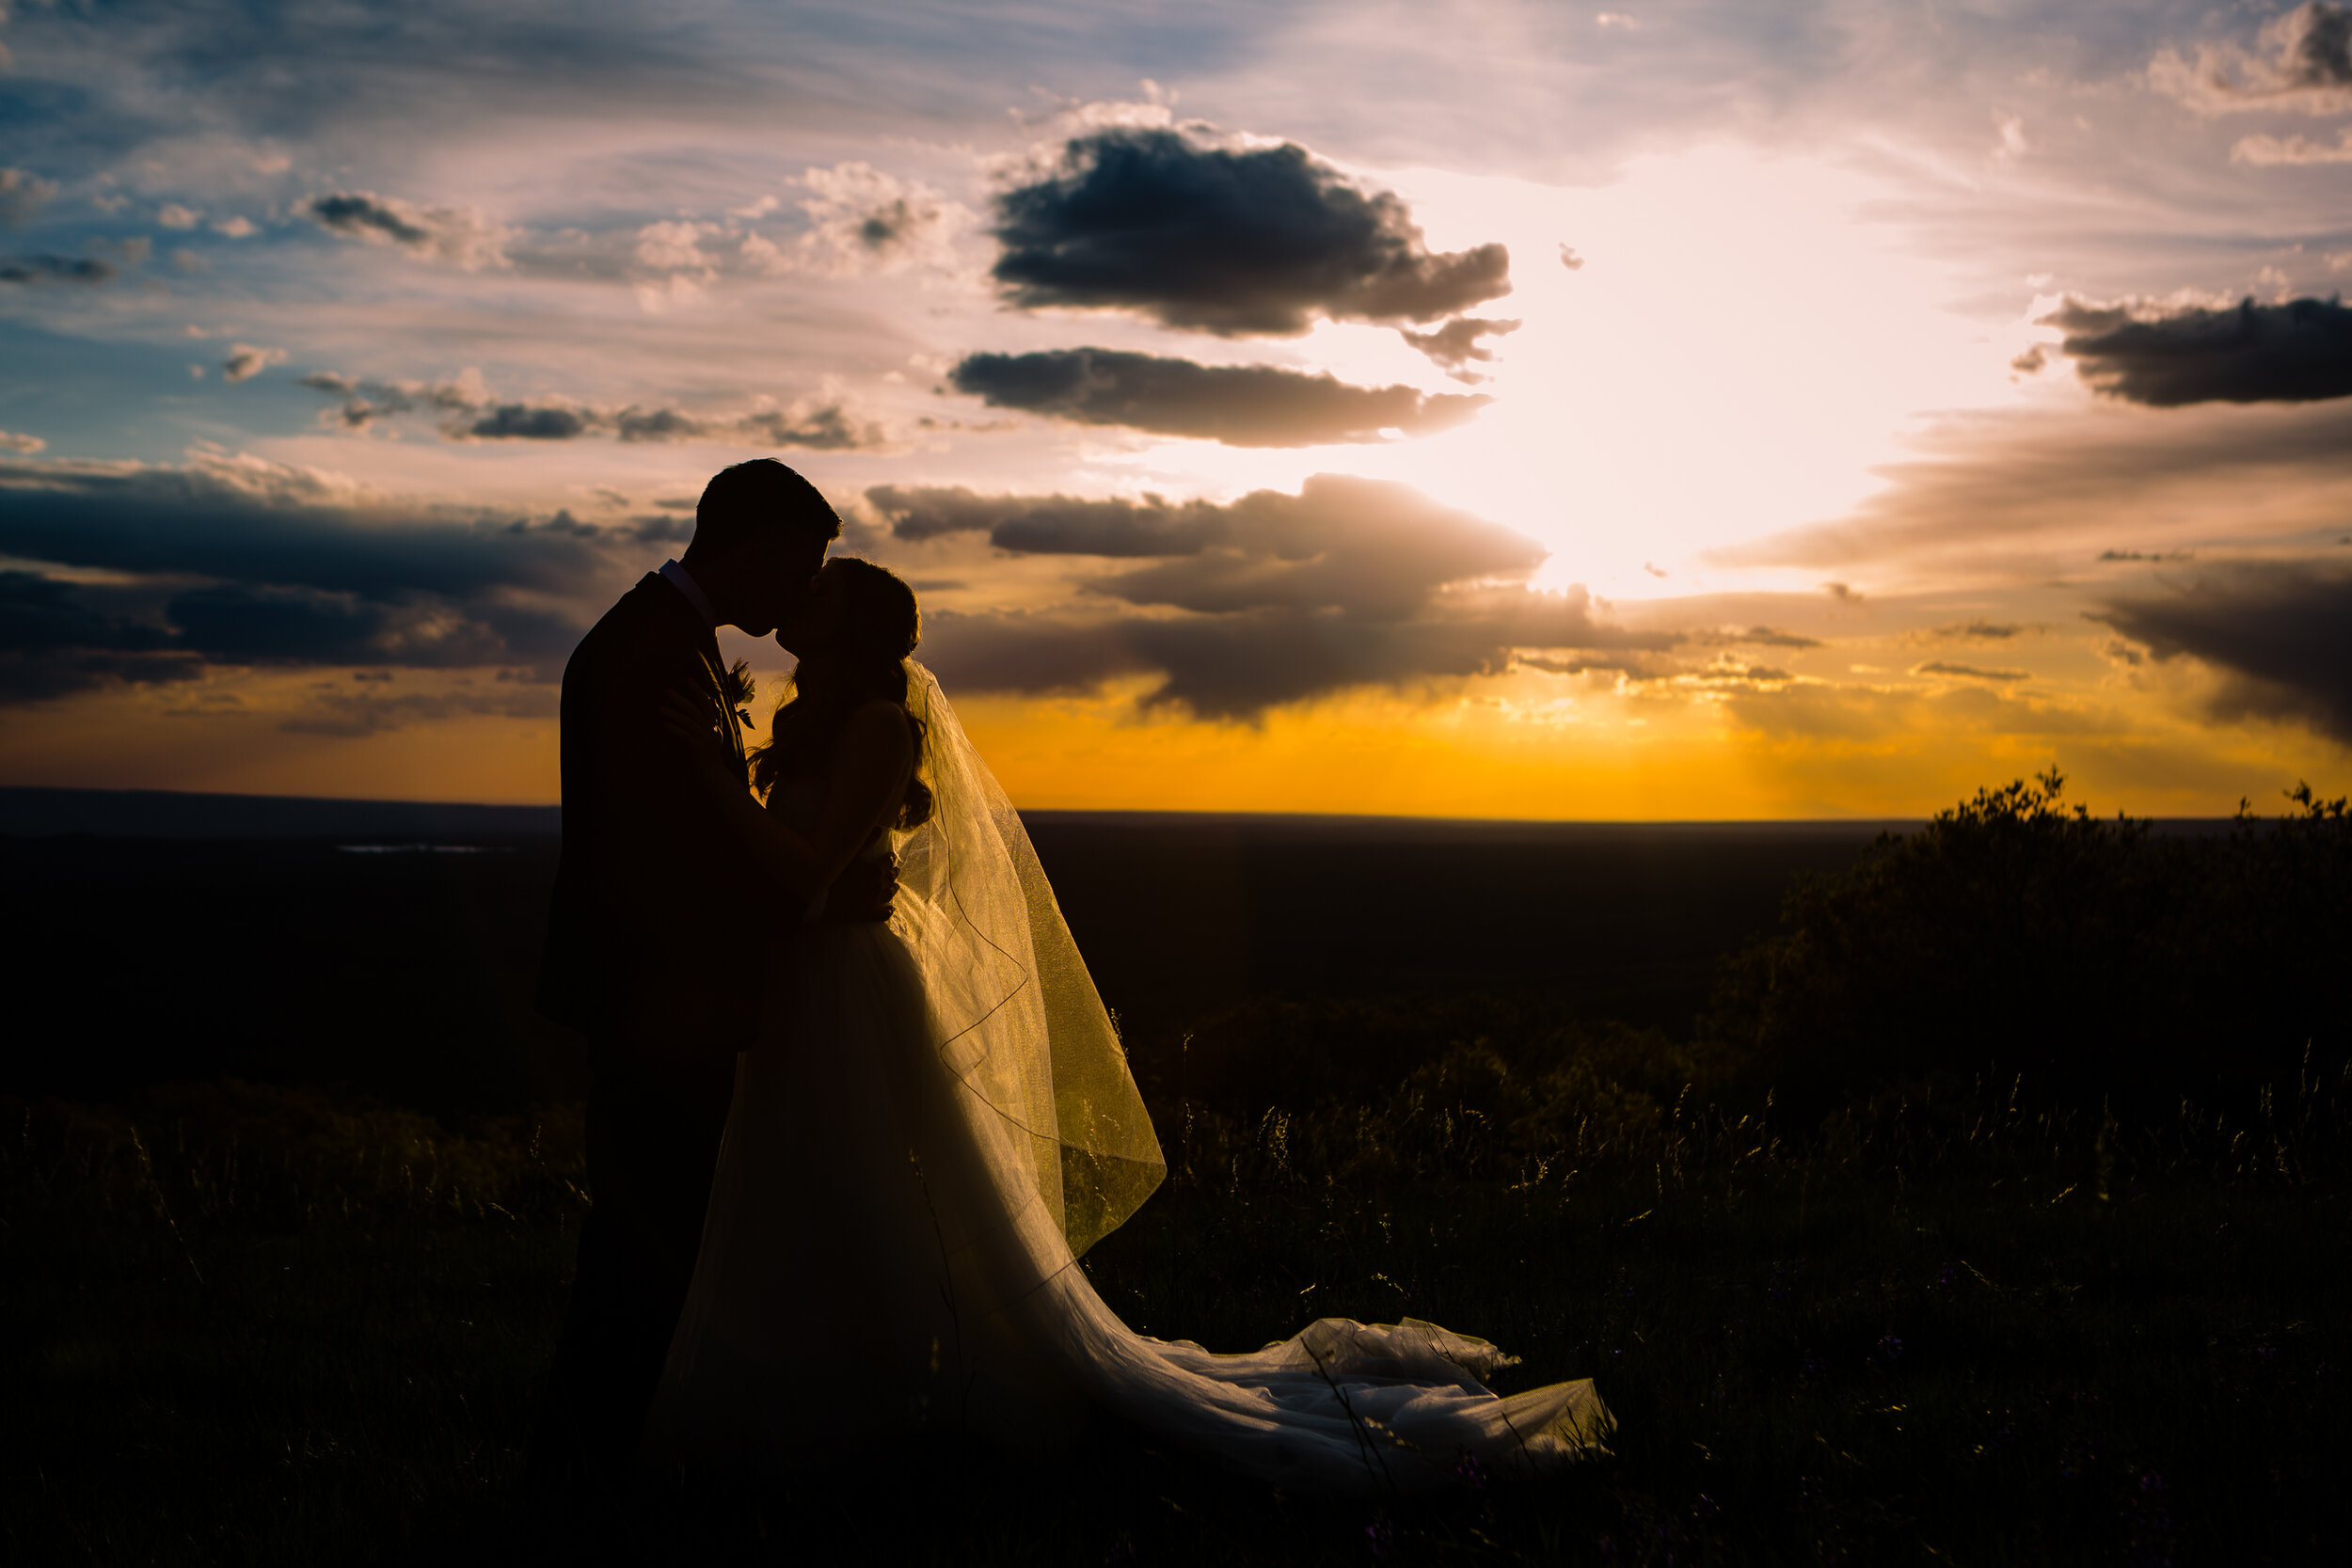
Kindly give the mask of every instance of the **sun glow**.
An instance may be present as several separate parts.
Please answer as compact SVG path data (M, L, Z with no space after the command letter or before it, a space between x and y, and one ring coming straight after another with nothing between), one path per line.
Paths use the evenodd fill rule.
M1865 215L1869 202L1893 194L1884 182L1825 164L1723 148L1640 161L1609 187L1565 188L1424 169L1371 172L1366 179L1404 194L1438 250L1500 239L1511 247L1514 292L1475 313L1522 325L1487 341L1495 361L1468 367L1497 400L1463 428L1411 442L1300 451L1184 451L1183 465L1228 494L1329 469L1400 481L1537 538L1555 553L1537 578L1544 587L1581 582L1613 598L1650 598L1707 589L1815 586L1699 568L1705 550L1843 513L1879 484L1870 469L1894 458L1924 415L2014 399L2008 363L2026 336L2023 280L2015 320L1971 318L1947 304L1962 289L1953 268L1907 247L1900 230ZM1449 384L1391 331L1327 325L1297 347L1297 359L1360 383ZM1160 471L1178 455L1157 442L1134 466Z

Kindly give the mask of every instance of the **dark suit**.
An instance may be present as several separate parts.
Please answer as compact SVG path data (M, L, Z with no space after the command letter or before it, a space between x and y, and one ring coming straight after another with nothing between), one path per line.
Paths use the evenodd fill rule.
M593 1210L581 1231L578 1271L532 1468L543 1480L613 1476L632 1454L691 1279L739 1052L754 1025L755 963L761 914L743 890L738 852L713 815L686 747L660 718L665 690L706 692L739 758L742 738L726 698L716 638L683 592L650 573L582 639L565 669L562 699L563 843L538 998L540 1011L589 1037L594 1074L588 1107L588 1171Z

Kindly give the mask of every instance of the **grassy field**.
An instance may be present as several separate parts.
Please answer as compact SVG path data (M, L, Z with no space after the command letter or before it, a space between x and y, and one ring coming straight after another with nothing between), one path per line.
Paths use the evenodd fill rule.
M1156 1106L1172 1165L1169 1185L1087 1264L1106 1299L1143 1332L1251 1347L1319 1316L1425 1317L1495 1338L1526 1357L1512 1385L1591 1374L1621 1421L1612 1456L1542 1486L1465 1476L1459 1496L1416 1506L1312 1504L1234 1483L1116 1434L1050 1472L1009 1473L952 1449L842 1469L795 1489L534 1507L517 1485L534 1394L556 1335L580 1200L577 1117L557 1112L451 1129L402 1111L303 1091L219 1085L156 1096L129 1114L14 1102L5 1138L6 1479L0 1541L10 1562L723 1561L1937 1561L2311 1562L2341 1557L2352 1533L2337 1457L2352 1447L2343 1397L2348 1241L2339 1084L2282 1085L2253 1122L2124 1128L2025 1116L1993 1092L1877 1108L1794 1143L1682 1106L1598 1100L1549 1155L1517 1152L1474 1105L1477 1086L1430 1073L1377 1101L1246 1122L1193 1101Z
M15 1099L0 1099L0 1542L9 1563L867 1562L2306 1563L2352 1560L2346 1296L2352 1255L2352 807L2298 791L2287 818L2172 837L2062 806L2057 773L1979 797L1790 891L1780 933L1750 942L1706 1001L1725 936L1657 943L1649 927L1716 900L1720 927L1822 845L1607 835L1396 835L1369 862L1355 827L1071 826L1072 907L1111 997L1171 1165L1167 1185L1085 1262L1110 1305L1141 1332L1248 1350L1325 1316L1431 1319L1523 1355L1503 1386L1591 1375L1620 1422L1609 1455L1537 1485L1466 1472L1450 1497L1338 1505L1274 1495L1112 1430L1058 1464L1010 1468L954 1445L839 1463L791 1486L534 1501L519 1481L586 1196L561 1045L527 1017L545 855L353 856L326 847L17 843L0 860L40 892L6 910ZM1622 1023L1594 1022L1594 968L1624 971ZM112 945L88 939L126 910L151 922Z

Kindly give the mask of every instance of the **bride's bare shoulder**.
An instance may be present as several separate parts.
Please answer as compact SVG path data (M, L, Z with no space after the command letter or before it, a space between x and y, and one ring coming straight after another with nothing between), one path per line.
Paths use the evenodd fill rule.
M842 731L842 745L873 754L898 756L912 753L913 738L907 712L901 705L882 697L866 701L850 714Z

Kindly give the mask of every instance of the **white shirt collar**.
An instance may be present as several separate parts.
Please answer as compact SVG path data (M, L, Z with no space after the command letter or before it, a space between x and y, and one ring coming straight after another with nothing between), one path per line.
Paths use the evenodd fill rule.
M659 570L660 575L674 585L696 610L707 625L716 629L718 618L714 608L705 593L680 561L670 559Z

